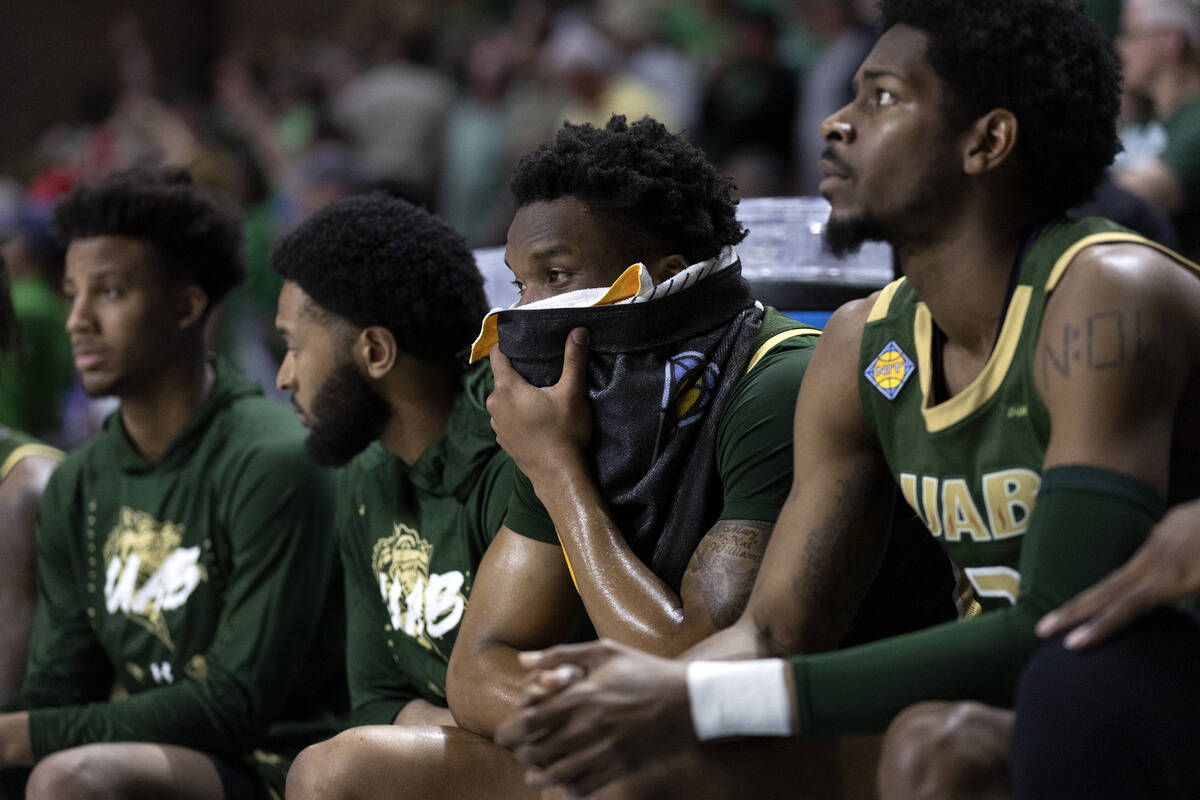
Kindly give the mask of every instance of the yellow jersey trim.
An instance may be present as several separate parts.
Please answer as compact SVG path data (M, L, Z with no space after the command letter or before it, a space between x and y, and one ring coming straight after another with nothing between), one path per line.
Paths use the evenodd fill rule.
M996 345L979 375L964 389L943 403L932 405L932 318L928 308L923 302L918 304L914 321L914 333L920 385L923 398L922 411L927 432L934 433L944 430L961 421L978 409L994 395L1003 382L1014 359L1034 289L1028 285L1019 285L1013 294Z
M867 319L867 323L878 321L884 319L887 315L892 301L896 293L905 279L903 277L893 281L882 288L878 297Z
M770 350L785 340L799 336L820 336L820 330L813 328L790 329L775 335L764 342L751 358L743 374L748 374Z
M8 456L0 467L0 481L2 481L16 465L22 459L33 456L41 456L61 463L64 456L63 452L51 446L39 444L26 444L18 447Z
M561 536L556 532L556 537L558 538L565 562L574 587L579 594L579 589L576 577L569 557L562 543Z
M1045 289L1048 293L1055 288L1073 259L1083 248L1098 244L1130 243L1147 246L1164 254L1196 273L1200 274L1200 266L1172 250L1158 243L1135 234L1111 232L1090 235L1076 242L1062 254L1056 262L1045 285Z

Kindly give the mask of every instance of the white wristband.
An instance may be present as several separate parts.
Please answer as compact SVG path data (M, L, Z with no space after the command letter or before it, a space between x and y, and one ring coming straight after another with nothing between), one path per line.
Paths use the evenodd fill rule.
M695 734L700 741L737 736L788 736L793 733L791 699L787 679L787 663L779 658L748 661L694 661L687 664L686 678L690 707Z

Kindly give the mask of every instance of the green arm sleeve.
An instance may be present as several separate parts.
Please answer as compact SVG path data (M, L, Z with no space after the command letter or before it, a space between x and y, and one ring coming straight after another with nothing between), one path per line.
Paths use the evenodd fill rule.
M1095 467L1072 466L1049 469L1044 476L1021 553L1022 594L1013 608L990 612L969 620L947 623L919 632L837 652L791 658L796 684L798 733L832 735L882 732L896 714L913 703L928 700L974 700L1008 706L1023 664L1040 642L1033 631L1037 620L1126 561L1144 540L1164 506L1150 488L1128 476Z
M728 408L720 421L717 434L717 469L722 481L723 505L719 519L730 520L739 519L772 522L776 520L791 487L793 471L793 429L796 398L816 340L816 336L799 336L774 347L738 384Z
M52 475L40 504L35 536L38 585L38 600L26 674L17 700L4 709L9 710L88 703L106 698L113 682L112 667L92 629L86 610L88 603L81 590L85 579L73 569L68 542L71 532L82 529L71 513L78 506L71 499L74 484L71 467L64 466Z
M338 493L337 533L344 571L347 621L347 674L351 705L351 724L356 725L389 725L406 704L419 696L386 644L390 621L381 602L380 590L361 551L366 540L359 528L358 515L354 513L351 488L343 482Z
M149 741L175 744L234 757L256 748L292 688L301 681L330 582L335 555L331 526L332 499L328 473L307 462L297 440L263 445L230 477L227 516L232 547L232 569L216 634L206 657L206 675L143 691L122 701L31 710L30 731L35 759L65 748L101 741Z

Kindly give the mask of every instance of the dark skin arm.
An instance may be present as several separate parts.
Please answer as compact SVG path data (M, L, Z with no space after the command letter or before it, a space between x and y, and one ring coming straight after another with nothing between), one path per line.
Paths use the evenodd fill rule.
M480 563L468 606L450 659L447 676L447 700L458 726L490 738L501 721L517 709L525 670L516 663L520 651L551 646L564 641L580 601L574 589L560 548L519 535L502 526Z
M1198 341L1196 320L1177 305L1195 302L1199 294L1195 279L1179 271L1141 270L1141 248L1114 248L1116 263L1129 286L1109 289L1095 313L1083 319L1049 317L1043 327L1044 346L1039 352L1039 390L1063 393L1078 383L1078 373L1083 366L1101 364L1108 372L1117 360L1143 372L1141 383L1124 389L1137 397L1122 402L1169 402L1180 394L1195 397L1197 368L1178 344ZM1107 578L1043 618L1036 630L1045 637L1071 631L1063 643L1068 647L1083 647L1098 643L1154 607L1177 601L1200 589L1200 502L1194 501L1170 510L1131 559ZM1152 413L1139 409L1125 424L1126 451L1072 453L1064 457L1116 461L1127 466L1112 467L1147 476L1143 478L1165 496L1168 472L1159 452L1149 451L1141 443L1166 440L1174 414ZM1063 361L1061 344L1078 329L1089 346L1081 352L1081 366ZM1083 396L1077 402L1090 402L1096 407L1088 412L1103 419L1112 406ZM1142 293L1158 293L1146 298Z
M844 306L832 317L813 356L797 404L794 423L795 461L792 486L776 526L779 533L771 541L746 608L736 624L695 646L684 655L688 659L762 658L801 652L818 652L836 648L877 569L887 542L888 506L877 500L891 490L892 483L880 451L867 432L857 396L857 358L863 323L874 301L873 297ZM808 470L807 464L822 464L820 471Z
M773 525L766 521L720 520L704 535L689 565L677 594L636 557L607 511L606 504L589 472L583 452L591 433L591 418L585 395L586 331L578 328L567 340L562 378L553 387L535 388L523 380L497 348L491 357L496 389L487 402L498 441L528 477L554 523L578 584L578 590L597 633L647 652L673 657L735 620L745 605Z
M871 299L845 306L830 321L813 356L800 393L795 416L795 478L748 603L738 622L687 652L686 658L748 658L830 649L838 643L876 571L886 544L890 507L891 480L879 450L867 435L857 399L857 355L863 322L871 307ZM521 664L534 669L527 680L526 706L505 723L496 737L532 767L529 778L535 785L564 784L582 795L655 759L695 743L683 680L685 664L651 657L612 641L560 647L538 654L525 654ZM573 681L562 665L574 665L587 672L587 681ZM822 470L806 471L809 463L821 463Z
M38 503L57 461L41 456L30 456L20 460L11 470L0 486L0 537L0 620L4 621L0 628L0 702L11 700L19 691L24 672L36 601L34 554L34 530Z

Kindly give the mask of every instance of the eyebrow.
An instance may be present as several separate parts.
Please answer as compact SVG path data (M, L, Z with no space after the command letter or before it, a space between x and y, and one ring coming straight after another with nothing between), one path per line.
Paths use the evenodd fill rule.
M900 80L905 80L902 76L895 72L888 70L864 70L862 76L864 79L873 80L883 77L891 77Z
M557 242L540 249L536 249L530 253L530 259L543 260L569 254L573 251L570 245L565 242Z
M125 279L129 279L131 271L128 267L105 267L87 273L79 278L83 282L93 281L115 277ZM63 282L65 284L69 281L74 282L75 280L68 275L64 275Z

